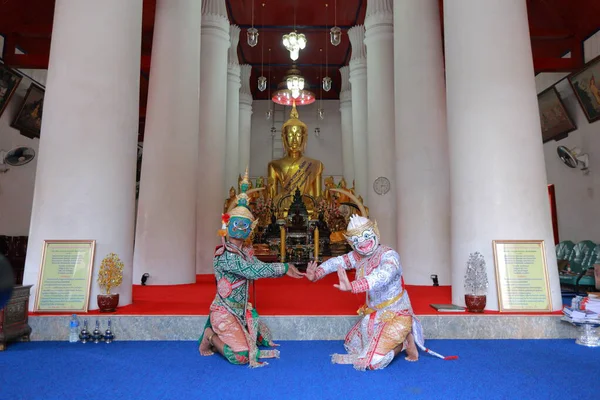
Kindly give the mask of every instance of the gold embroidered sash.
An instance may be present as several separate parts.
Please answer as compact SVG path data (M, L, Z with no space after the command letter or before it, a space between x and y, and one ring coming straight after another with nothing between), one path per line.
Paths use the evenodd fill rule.
M402 290L399 295L398 295L391 299L374 306L374 308L370 308L366 304L362 306L357 310L357 314L361 315L362 316L368 315L372 313L382 309L394 303L400 299L404 293L404 290Z

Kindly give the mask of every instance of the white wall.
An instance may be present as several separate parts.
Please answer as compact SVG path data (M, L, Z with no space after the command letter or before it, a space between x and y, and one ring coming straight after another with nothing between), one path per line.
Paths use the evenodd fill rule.
M555 185L559 232L560 240L571 240L575 242L582 240L590 240L600 243L600 121L589 124L567 79L562 79L569 75L565 73L543 73L536 76L536 82L538 93L555 84L557 89L578 129L570 133L568 137L557 142L551 141L544 144L544 149L548 182ZM578 147L590 155L590 173L586 176L578 169L571 169L564 165L558 157L556 150L561 144L569 148ZM586 62L600 55L600 31L583 43Z
M325 111L325 119L318 122L320 129L320 137L315 136L314 129L317 127L317 102L307 106L298 106L299 118L308 126L308 141L305 154L308 157L320 160L324 165L324 172L323 177L329 176L340 177L343 173L341 127L341 117L338 100L323 101L323 107ZM273 150L275 146L275 159L282 157L283 153L281 141L281 126L289 117L290 107L286 107L284 112L283 107L266 100L253 101L251 144L249 174L254 177L267 174L267 165L273 158ZM271 134L271 129L274 120L267 120L265 114L269 107L270 102L274 108L274 117L276 132L274 141ZM347 183L352 186L351 182Z

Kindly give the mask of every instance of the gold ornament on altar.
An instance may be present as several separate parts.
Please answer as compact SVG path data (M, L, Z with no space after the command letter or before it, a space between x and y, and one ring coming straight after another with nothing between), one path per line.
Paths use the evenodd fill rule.
M105 291L107 295L110 295L111 289L118 287L122 283L123 277L123 272L124 264L115 253L109 253L102 261L99 270L97 281L99 286Z
M321 196L321 185L322 173L324 168L322 162L303 156L307 144L308 132L307 126L298 117L298 112L294 103L290 114L290 118L283 124L282 131L282 139L286 154L283 158L270 162L268 166L268 177L267 190L269 198L278 199L288 195L294 194L296 188L300 190L301 195L309 195L316 199Z

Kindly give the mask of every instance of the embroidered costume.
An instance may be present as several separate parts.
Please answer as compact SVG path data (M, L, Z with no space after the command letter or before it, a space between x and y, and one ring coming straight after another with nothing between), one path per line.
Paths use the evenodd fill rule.
M414 314L408 294L405 289L399 254L391 248L379 244L379 233L377 224L362 216L352 215L345 236L353 249L350 253L330 259L314 269L313 282L337 270L340 276L340 289L358 293L366 293L366 303L358 311L360 318L346 336L344 344L347 354L333 354L332 363L343 364L352 364L358 370L372 370L385 368L400 350L407 350L409 361L417 361L418 353L415 346L412 355L408 352L409 342L414 339L414 343L424 351L441 358L452 359L457 357L445 357L425 348L421 324ZM344 270L356 269L356 280L349 282ZM344 277L348 287L342 288L342 277ZM364 206L357 202L365 216Z
M248 301L249 282L255 279L284 276L288 271L288 263L263 263L254 256L251 245L240 248L228 240L223 240L222 245L218 247L215 253L213 264L217 287L217 293L210 307L210 314L198 343L202 343L205 329L210 327L224 344L223 354L228 361L234 364L249 364L252 368L268 364L258 360L261 358L275 358L279 356L279 350L259 350L257 346L277 346L272 341L272 337L268 328L259 318L258 314ZM246 193L248 187L247 170L242 185L242 192L238 197L238 206L222 217L222 230L218 232L223 238L225 234L230 238L246 240L257 223L247 207L248 197Z

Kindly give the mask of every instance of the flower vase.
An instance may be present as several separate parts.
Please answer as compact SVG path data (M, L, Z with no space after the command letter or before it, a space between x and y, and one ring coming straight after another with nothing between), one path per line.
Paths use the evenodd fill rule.
M486 295L465 294L465 301L466 307L469 312L478 313L483 313L486 305Z
M115 312L119 302L119 294L98 294L97 297L97 301L100 312Z

